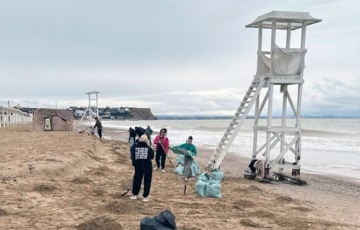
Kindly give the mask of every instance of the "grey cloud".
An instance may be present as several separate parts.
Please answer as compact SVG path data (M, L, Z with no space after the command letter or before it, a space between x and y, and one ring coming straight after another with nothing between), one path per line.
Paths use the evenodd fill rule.
M227 113L232 114L240 102L256 70L257 31L253 29L246 29L245 25L251 22L258 16L273 10L295 10L309 12L315 17L322 18L323 22L309 27L307 34L306 79L304 101L305 112L335 108L345 111L356 96L350 83L336 89L336 93L331 95L321 88L311 85L310 77L315 81L321 76L335 77L340 74L341 78L354 83L358 78L357 50L359 50L358 35L353 33L360 25L356 20L359 3L353 0L341 1L286 1L282 0L268 1L263 0L246 2L233 0L220 2L215 0L199 1L169 1L163 0L141 1L108 0L104 1L86 0L72 1L52 0L16 0L2 2L0 9L0 77L4 86L0 92L0 100L23 101L30 104L36 101L45 105L53 105L56 100L59 106L86 105L87 101L85 93L90 90L100 90L100 102L101 106L112 105L146 106L151 108L157 113ZM203 92L233 88L240 90L233 93L208 95ZM313 95L313 99L308 99L307 95ZM324 89L333 87L324 85ZM350 109L359 109L355 105ZM298 42L296 36L291 37ZM333 16L335 10L338 16Z
M305 93L306 97L304 98L303 103L305 108L305 112L311 113L312 112L320 113L324 115L327 114L341 114L345 115L360 116L360 104L358 103L360 99L360 94L358 93L358 89L360 86L360 81L349 81L345 82L337 79L326 77L322 78L317 80L313 84L308 84Z

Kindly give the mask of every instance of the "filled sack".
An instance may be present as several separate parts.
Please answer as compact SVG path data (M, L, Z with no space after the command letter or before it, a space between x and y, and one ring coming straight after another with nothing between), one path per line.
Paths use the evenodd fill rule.
M216 198L220 198L222 197L221 192L221 186L220 182L214 180L210 180L207 184L205 194L205 196L210 197Z
M218 169L217 168L213 170L210 177L214 180L220 182L222 181L224 177L224 173Z
M175 216L168 210L164 210L156 216L151 218L152 217L146 217L141 220L140 225L140 230L177 230L175 220Z
M184 175L184 166L183 165L179 165L178 167L174 169L174 173L181 175Z
M184 161L183 156L179 155L178 155L176 160L177 164L184 164Z
M201 174L201 169L198 163L194 160L192 163L191 168L192 173L192 177L196 177L194 176L199 175Z

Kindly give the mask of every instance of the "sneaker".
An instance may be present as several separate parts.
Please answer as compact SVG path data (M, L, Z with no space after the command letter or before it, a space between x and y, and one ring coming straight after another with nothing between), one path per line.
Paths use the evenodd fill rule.
M165 169L160 170L164 173L165 173Z
M149 199L145 197L141 200L144 202L148 202L149 200Z
M155 167L154 170L157 170L159 168Z
M136 195L134 195L129 198L133 200L134 200L138 199Z

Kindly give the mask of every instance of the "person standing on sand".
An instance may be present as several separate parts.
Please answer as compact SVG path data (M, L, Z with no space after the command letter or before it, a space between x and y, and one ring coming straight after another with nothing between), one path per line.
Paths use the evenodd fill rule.
M154 169L156 170L161 167L163 173L165 173L165 163L166 157L168 153L169 143L169 141L166 135L167 135L167 130L166 128L162 128L160 131L160 132L155 138L153 143L156 145L156 166ZM161 165L160 162L160 158L161 160Z
M151 147L151 142L152 144L151 139L151 135L153 132L153 131L150 127L149 125L148 125L145 131L145 133L149 141Z
M99 138L102 138L102 124L98 117L95 117L95 120L96 122L93 129L95 129L97 126L97 130L98 132Z
M132 161L135 171L132 191L133 195L129 198L133 200L138 199L138 195L141 187L142 180L144 177L144 182L143 197L142 201L147 202L149 201L148 197L150 192L152 176L152 163L151 161L154 157L154 153L152 149L148 144L149 142L146 135L142 135L139 140L137 144L134 144L131 148L131 157Z
M185 179L186 181L191 177L192 173L191 166L193 161L197 155L197 153L195 145L192 144L193 139L192 136L189 136L186 142L186 143L176 146L172 147L175 148L182 148L187 150L191 152L192 153L191 155L185 154L184 155L184 169Z
M129 129L129 138L128 143L130 143L130 147L131 146L135 144L136 132L131 126Z

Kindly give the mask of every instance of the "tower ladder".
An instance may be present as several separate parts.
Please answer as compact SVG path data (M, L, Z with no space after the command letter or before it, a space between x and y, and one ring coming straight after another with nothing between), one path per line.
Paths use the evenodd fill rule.
M211 169L219 168L227 152L240 129L252 107L258 96L266 81L265 77L264 76L254 79L250 85L242 101L230 123L219 143L213 154L208 162L208 168L213 168Z

